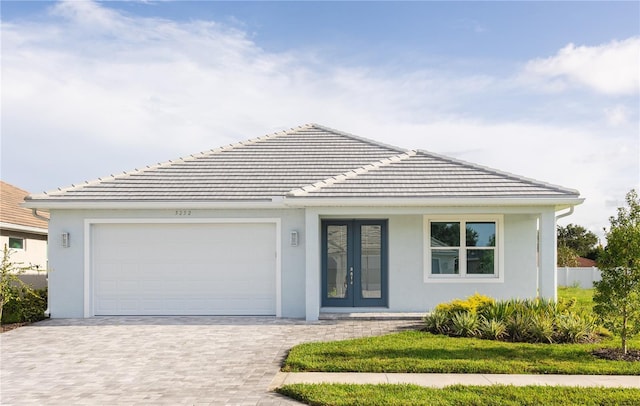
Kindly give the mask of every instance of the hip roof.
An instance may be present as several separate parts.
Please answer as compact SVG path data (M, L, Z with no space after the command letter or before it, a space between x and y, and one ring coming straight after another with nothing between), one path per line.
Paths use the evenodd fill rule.
M205 152L137 170L30 197L32 202L115 201L268 201L275 197L296 199L313 198L395 198L400 197L433 198L459 198L476 197L507 198L546 198L553 197L576 198L580 195L577 191L424 151L408 151L315 124L308 125L218 148Z

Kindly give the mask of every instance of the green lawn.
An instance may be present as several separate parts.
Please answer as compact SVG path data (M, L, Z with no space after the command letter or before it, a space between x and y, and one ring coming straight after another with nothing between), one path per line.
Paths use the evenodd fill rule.
M297 384L278 388L278 392L311 405L353 406L358 405L382 406L411 405L461 405L490 406L511 405L515 406L526 405L564 406L627 405L640 405L640 389L585 388L542 386L533 386L521 387L496 385L492 386L452 386L442 389L428 388L411 385L357 385L329 384L313 385Z
M592 300L595 289L587 289L572 287L558 287L558 299L562 298L567 299L576 298L576 308L585 310L592 311L593 307L593 302Z
M290 352L283 367L283 371L366 372L454 373L550 374L595 374L618 375L640 375L640 362L612 361L600 359L590 354L596 348L619 346L619 340L608 339L595 344L531 344L494 341L471 338L456 338L417 331L406 331L382 336L333 342L309 343L296 346ZM566 288L559 293L563 297L576 297L578 307L590 306L592 290ZM640 348L640 336L629 342L631 348Z
M590 351L605 345L615 345L615 341L609 340L605 343L591 344L532 344L503 342L470 338L456 338L417 331L408 331L381 336L333 342L309 343L296 346L290 352L283 367L283 371L366 372L454 373L550 374L589 374L640 375L640 362L611 361L600 359L591 355Z

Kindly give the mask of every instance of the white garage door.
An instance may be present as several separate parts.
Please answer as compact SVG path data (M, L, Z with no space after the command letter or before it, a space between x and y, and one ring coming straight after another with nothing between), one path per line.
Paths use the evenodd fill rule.
M93 224L92 231L93 304L95 315L276 315L276 225L272 223L224 223L220 224Z

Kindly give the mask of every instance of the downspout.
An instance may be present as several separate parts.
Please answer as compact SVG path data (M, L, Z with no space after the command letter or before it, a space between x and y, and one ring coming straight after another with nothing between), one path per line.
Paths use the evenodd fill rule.
M538 249L538 253L537 264L538 262L537 271L537 283L536 290L538 295L539 295L540 283L540 267L541 257L540 248ZM572 207L569 207L569 211L556 216L555 218L556 222L556 227L557 225L557 221L558 219L566 217L574 213L574 206L570 206ZM539 231L538 233L538 247L542 246L541 245L541 236ZM557 265L556 268L557 270ZM557 279L557 274L556 277Z
M48 281L48 266L47 266L46 273L45 277L47 282L47 308L44 312L45 317L50 317L49 302ZM50 219L41 215L36 211L39 209L33 208L32 211L33 216L48 223ZM48 259L47 261L47 265L48 265Z
M564 213L557 215L555 219L556 221L556 236L557 234L557 221L562 218L566 217L574 213L574 206L570 206L568 211ZM556 289L557 287L557 270L558 268L556 263L556 277L555 275L556 281ZM556 253L556 262L557 260L557 252ZM556 240L556 247L557 245L557 238ZM557 247L556 250L557 251Z
M37 211L38 209L33 208L35 209L32 209L33 216L39 219L44 221L49 222L49 218L43 216L37 213Z
M556 216L556 223L558 219L566 217L572 214L573 214L574 210L574 206L572 206L568 209L570 210L567 212Z

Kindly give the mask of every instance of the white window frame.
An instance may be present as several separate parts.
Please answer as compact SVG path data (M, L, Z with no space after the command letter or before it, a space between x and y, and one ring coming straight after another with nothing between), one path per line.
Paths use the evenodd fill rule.
M467 283L471 282L486 283L504 283L504 215L425 215L423 219L423 278L425 283ZM467 247L465 243L465 236L463 232L460 233L461 242L459 247L450 247L459 250L459 274L432 274L431 222L455 222L461 224L461 231L464 224L471 222L494 222L496 225L496 244L494 248L495 274L466 274L466 265L467 249L476 249L473 247Z
M7 242L7 246L11 247L10 248L10 249L18 251L26 251L27 239L23 237L12 236L8 236ZM12 248L11 245L11 239L18 240L22 240L22 247L20 248Z

